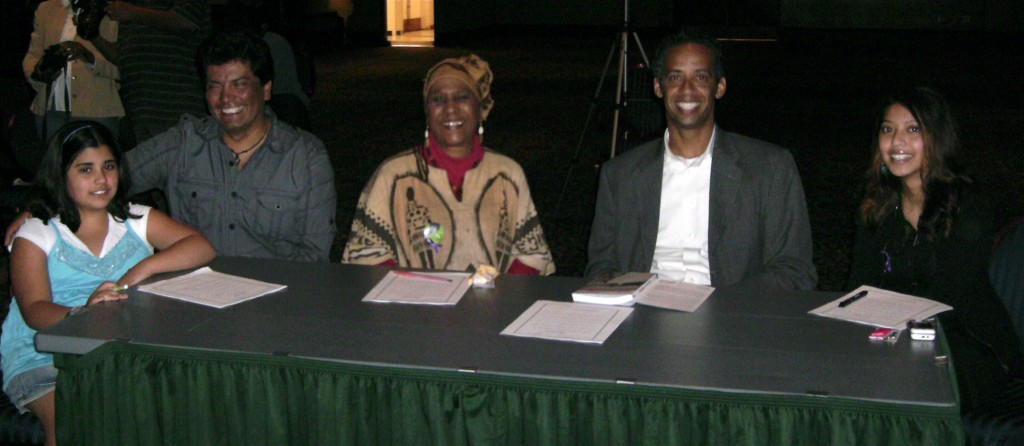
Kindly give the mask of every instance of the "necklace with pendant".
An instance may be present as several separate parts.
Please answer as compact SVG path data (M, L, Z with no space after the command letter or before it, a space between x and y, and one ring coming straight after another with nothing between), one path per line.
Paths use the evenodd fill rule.
M256 141L253 145L246 149L242 151L236 152L232 149L233 158L228 164L233 167L240 164L240 156L253 150L262 144L266 138L269 132L269 124L268 124L259 140Z

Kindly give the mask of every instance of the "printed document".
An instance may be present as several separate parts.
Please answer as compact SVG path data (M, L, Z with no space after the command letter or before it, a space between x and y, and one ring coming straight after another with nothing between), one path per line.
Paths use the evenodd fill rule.
M217 308L222 308L284 289L285 285L272 284L242 277L216 272L208 267L204 267L188 274L146 285L139 286L139 291L146 292Z
M505 335L602 344L632 312L633 308L594 304L574 303L538 300L511 324L500 333Z
M679 311L690 312L695 312L716 289L710 286L693 284L685 282L664 280L659 278L652 284L644 288L635 298L635 302L640 304Z
M376 302L439 305L456 305L470 287L469 279L470 273L440 272L432 272L428 273L399 271L390 271L362 300L366 302Z
M808 313L812 314L885 328L904 329L907 323L912 320L919 321L952 309L952 307L932 300L885 290L865 285L842 297L820 307L813 309ZM854 299L845 306L839 307L842 302L850 299ZM863 297L855 298L862 291L868 291Z

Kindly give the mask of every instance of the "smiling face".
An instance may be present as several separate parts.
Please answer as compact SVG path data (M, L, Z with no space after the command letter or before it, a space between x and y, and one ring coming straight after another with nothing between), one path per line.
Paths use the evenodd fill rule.
M689 43L674 48L667 54L663 77L655 79L655 92L658 97L663 99L669 127L673 127L677 130L696 130L714 128L714 119L715 101L724 95L726 87L725 78L715 79L712 53L710 49L702 45Z
M255 129L263 129L265 119L264 112L265 102L270 99L272 82L261 85L259 78L253 73L248 63L236 60L220 65L211 65L207 66L206 98L211 114L226 133L237 139L245 136Z
M427 93L425 101L425 109L430 133L435 137L442 149L451 156L456 157L468 156L472 149L474 135L481 120L480 102L465 83L455 78L445 77L439 79L433 83Z
M902 104L896 103L889 107L879 129L878 139L879 155L881 160L886 166L891 174L902 179L906 186L920 185L926 157L926 136L924 130L909 109Z
M98 147L83 149L70 165L67 172L67 186L68 194L80 213L91 211L106 211L108 205L114 197L117 191L119 180L118 164L110 149L105 144Z

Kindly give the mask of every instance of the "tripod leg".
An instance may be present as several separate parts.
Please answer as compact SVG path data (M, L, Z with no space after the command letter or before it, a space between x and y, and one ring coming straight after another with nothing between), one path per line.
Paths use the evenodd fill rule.
M606 59L606 62L602 71L602 74L592 99L595 102L599 100L603 85L609 70L611 62L613 57L616 52L617 44L618 40L612 42L613 43Z
M562 186L557 203L556 209L561 209L562 202L576 162L577 162L586 136L594 115L606 77L610 68L612 59L616 52L619 39L613 41L608 55L598 84L592 99L585 124L579 138L571 161Z
M651 66L648 57L636 32L633 32L633 36L641 55L646 67L651 70Z
M613 128L611 145L610 158L614 158L618 139L618 133L620 113L623 106L622 97L623 99L623 87L625 79L626 66L628 55L628 31L624 30L621 35L621 46L618 70L616 95L615 106L613 117Z

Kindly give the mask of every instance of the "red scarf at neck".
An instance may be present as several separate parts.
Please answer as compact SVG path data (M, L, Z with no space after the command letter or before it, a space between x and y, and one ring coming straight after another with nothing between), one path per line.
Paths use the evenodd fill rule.
M421 147L421 154L429 165L445 170L454 196L457 200L461 201L464 180L466 172L479 164L485 154L480 135L474 135L473 144L470 154L463 158L454 158L447 154L440 146L432 133L429 137L429 146Z

